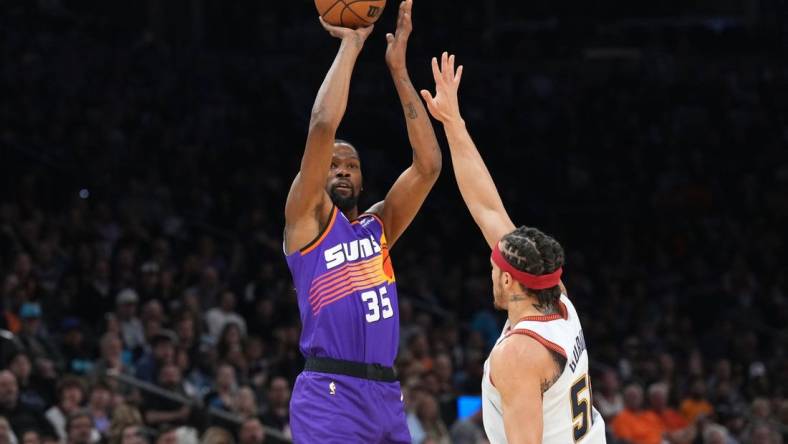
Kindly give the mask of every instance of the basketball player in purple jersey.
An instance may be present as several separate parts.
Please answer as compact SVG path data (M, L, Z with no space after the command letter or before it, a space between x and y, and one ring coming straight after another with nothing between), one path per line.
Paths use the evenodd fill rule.
M409 138L413 149L413 162L395 182L383 201L360 214L356 205L362 186L361 162L355 148L346 142L335 140L335 134L345 112L352 70L372 26L355 30L328 25L321 19L322 26L333 36L342 40L339 51L319 91L313 107L309 131L300 170L291 187L286 204L285 251L296 289L302 324L300 347L306 359L305 369L297 378L291 403L291 429L296 443L410 443L399 383L392 367L398 350L399 326L396 282L388 251L411 222L437 179L441 168L441 154L429 117L409 77L405 62L407 41L412 27L410 14L413 0L406 0L400 6L396 33L387 35L386 59L404 110Z

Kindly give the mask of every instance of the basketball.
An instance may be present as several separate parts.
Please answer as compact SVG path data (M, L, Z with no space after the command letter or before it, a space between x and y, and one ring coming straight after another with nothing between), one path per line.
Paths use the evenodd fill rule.
M381 15L386 4L386 0L314 0L319 14L328 23L332 25L345 27L354 29L371 25L376 22Z

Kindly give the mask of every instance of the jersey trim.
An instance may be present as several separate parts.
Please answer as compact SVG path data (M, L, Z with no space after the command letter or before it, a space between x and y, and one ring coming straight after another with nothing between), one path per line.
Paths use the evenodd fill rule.
M507 338L511 336L516 334L529 336L534 339L548 349L557 353L564 357L566 360L567 355L564 349L559 345L553 342L546 339L537 333L529 329L524 329L520 328L509 331L506 335Z
M369 212L360 214L356 219L354 219L351 223L351 224L355 224L360 223L361 218L365 216L370 216L375 218L381 226L381 228L384 232L384 225L383 221L377 214Z
M547 315L526 316L520 319L519 319L518 323L524 321L548 322L560 319L567 320L568 318L568 310L566 306L563 301L559 301L559 313Z
M312 241L300 250L301 257L309 253L318 247L332 229L337 217L338 210L336 206L332 206L332 208L329 219L328 223L321 233Z

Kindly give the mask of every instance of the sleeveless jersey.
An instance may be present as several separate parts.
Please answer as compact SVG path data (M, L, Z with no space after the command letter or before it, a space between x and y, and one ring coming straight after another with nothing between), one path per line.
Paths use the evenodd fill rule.
M559 305L560 314L541 316L529 316L522 319L512 329L507 322L496 346L513 334L522 334L530 336L552 351L566 358L564 369L557 381L543 394L543 444L569 444L573 443L594 444L606 443L605 425L601 416L593 406L591 396L591 383L588 373L588 356L581 326L576 310L568 298L562 294ZM482 386L484 427L491 444L507 444L504 426L501 397L490 377L490 362L489 357L484 365L484 375Z
M305 357L324 357L392 367L397 353L399 336L399 319L396 283L381 219L371 214L363 214L351 222L335 206L331 211L328 224L322 234L308 246L286 257L296 289L302 327L300 350Z

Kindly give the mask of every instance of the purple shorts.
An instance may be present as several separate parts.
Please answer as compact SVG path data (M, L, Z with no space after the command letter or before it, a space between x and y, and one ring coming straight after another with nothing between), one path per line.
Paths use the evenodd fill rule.
M381 382L347 376L304 371L300 374L296 380L290 405L290 422L294 443L299 444L337 444L360 443L368 444L387 443L412 443L407 425L399 382Z

